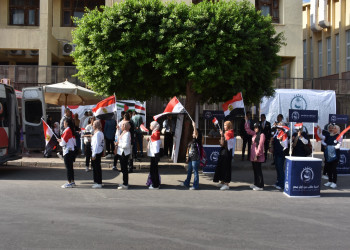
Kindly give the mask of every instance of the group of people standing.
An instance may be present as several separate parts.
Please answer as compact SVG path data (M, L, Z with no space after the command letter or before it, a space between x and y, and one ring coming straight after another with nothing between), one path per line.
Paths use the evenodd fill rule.
M262 163L266 162L268 150L272 153L277 177L274 185L276 189L283 190L285 180L284 167L285 157L292 150L292 156L305 157L311 155L312 149L307 130L302 123L295 124L290 146L287 129L291 129L283 121L283 115L279 114L276 121L272 125L266 120L266 116L262 113L260 122L252 123L251 114L247 111L244 122L243 150L246 142L249 148L248 153L249 159L252 163L254 182L250 187L255 191L262 191L264 187L264 180L262 170ZM110 153L114 159L113 170L116 170L117 161L119 160L123 177L123 184L119 185L118 189L128 189L130 158L137 153L135 140L139 140L133 133L140 128L143 120L133 121L127 111L117 125L113 118L114 124L105 120L105 128L115 126L115 133L113 141L103 133L101 121L92 116L88 118L88 122L84 130L84 139L87 171L88 171L90 158L92 162L94 181L93 188L102 188L101 160L106 142L107 153L107 157ZM221 190L228 190L231 179L231 173L236 139L234 133L232 121L225 121L224 126L224 131L220 130L220 150L218 161L213 180ZM162 145L160 137L161 133L166 137L173 137L174 130L174 124L170 116L164 121L162 132L158 121L151 122L150 127L152 134L148 139L147 154L150 158L150 171L147 183L150 189L159 189L161 183L158 168ZM339 160L339 151L341 140L336 140L340 132L339 126L330 123L323 132L318 126L318 135L321 139L324 147L325 161L324 173L330 180L324 185L336 189L337 178L336 167ZM201 131L196 127L196 123L192 121L193 131L192 139L187 148L187 156L188 168L187 177L181 185L192 190L199 189L199 167L204 154ZM67 171L67 183L61 187L75 187L73 166L76 143L74 132L75 125L70 117L62 117L63 129L59 142L63 149L63 156ZM194 180L192 188L190 184L192 173L194 173ZM171 153L169 145L166 152ZM139 144L141 152L142 157L142 144ZM242 151L242 160L244 160L244 151ZM169 144L168 140L163 144Z

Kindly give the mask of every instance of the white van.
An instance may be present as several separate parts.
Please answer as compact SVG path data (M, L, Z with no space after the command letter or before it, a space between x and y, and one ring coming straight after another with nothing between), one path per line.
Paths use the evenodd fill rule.
M10 160L14 160L22 158L21 157L20 132L20 119L16 95L14 88L8 85L0 83L0 165Z
M22 89L22 123L23 131L24 147L28 150L45 150L45 141L43 129L43 124L41 118L46 121L46 107L43 88L41 87L30 87Z

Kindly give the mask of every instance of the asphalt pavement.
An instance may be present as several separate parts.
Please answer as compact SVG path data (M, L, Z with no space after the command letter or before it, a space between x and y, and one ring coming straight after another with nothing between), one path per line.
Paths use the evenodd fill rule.
M104 159L103 178L103 189L92 189L92 172L85 172L84 166L76 165L75 172L77 187L70 189L59 188L66 181L66 172L59 159L53 158L39 160L32 155L32 161L24 159L0 167L0 249L350 249L350 215L350 176L339 176L337 189L322 187L320 198L289 198L272 186L277 177L270 160L263 166L265 185L264 191L252 191L249 186L254 178L249 161L241 161L236 156L236 165L232 170L232 181L230 191L219 191L212 181L212 175L200 174L200 189L195 191L188 190L178 184L186 178L184 164L174 164L165 159L159 164L162 184L160 190L148 190L145 184L148 176L148 158L143 159L133 173L129 175L130 190L117 190L117 184L122 182L122 175L110 169L110 160Z

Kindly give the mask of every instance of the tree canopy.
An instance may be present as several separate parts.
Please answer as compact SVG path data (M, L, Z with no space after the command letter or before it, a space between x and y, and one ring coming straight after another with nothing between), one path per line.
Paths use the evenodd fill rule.
M160 0L126 0L111 7L104 7L103 11L94 10L88 11L81 19L77 20L77 27L73 32L73 41L77 46L73 54L78 70L78 77L87 83L93 90L103 94L111 94L115 92L118 98L132 98L140 100L147 100L153 96L170 97L177 95L186 95L195 94L198 101L216 102L230 100L235 93L242 91L246 102L258 102L262 96L269 96L273 94L272 81L276 78L278 68L280 64L280 58L277 54L283 42L283 34L277 34L271 22L271 18L264 16L257 12L252 4L247 1L238 2L234 1L221 1L214 3L210 1L205 1L195 5L175 2L165 3Z

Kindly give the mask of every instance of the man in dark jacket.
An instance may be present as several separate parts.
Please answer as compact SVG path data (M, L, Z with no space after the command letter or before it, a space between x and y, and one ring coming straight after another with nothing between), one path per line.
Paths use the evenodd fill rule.
M260 130L265 136L264 148L265 152L264 151L265 157L265 161L266 163L268 148L269 150L269 146L271 135L271 123L267 121L266 122L266 118L265 114L261 114L260 129Z
M250 160L250 152L252 140L252 136L248 134L247 133L244 127L245 125L245 119L243 119L240 125L240 135L242 139L242 162L244 159L245 151L247 143L248 143L248 152L247 159ZM251 114L249 111L245 113L248 119L248 121L247 122L251 125L249 125L251 130L254 130L254 124L251 118Z

